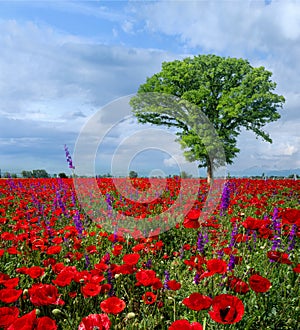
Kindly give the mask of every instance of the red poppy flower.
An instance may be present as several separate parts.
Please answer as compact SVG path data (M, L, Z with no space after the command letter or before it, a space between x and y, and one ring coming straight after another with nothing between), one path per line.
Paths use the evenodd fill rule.
M136 273L136 278L138 282L134 285L138 286L142 286L140 285L147 286L151 286L154 282L156 278L156 274L155 271L151 270L141 270Z
M97 249L95 245L91 245L87 247L86 246L86 250L88 254L94 254L98 253Z
M97 328L100 329L105 330L109 330L111 326L111 324L110 320L107 315L108 314L91 314L86 317L84 317L78 327L78 330L93 330Z
M196 209L193 209L188 212L189 213L185 216L184 220L183 225L185 228L199 228L200 226L199 218L200 216L200 210Z
M131 254L127 254L123 256L123 260L125 264L132 265L136 265L140 258L140 255L138 253L135 253Z
M155 278L152 284L152 289L154 290L158 290L162 288L163 286L163 285L160 279L159 278Z
M84 282L85 283L89 281L92 277L91 273L89 271L85 270L81 271L76 272L75 277L74 275L74 280L76 283L80 283Z
M297 273L300 273L300 263L295 267L294 266L293 271Z
M1 235L1 239L3 239L5 241L13 240L15 237L16 236L12 233L8 232L3 232Z
M21 254L21 252L16 249L18 248L14 247L11 247L7 249L7 253L12 255Z
M27 274L27 272L28 268L26 267L22 267L20 268L16 268L16 272L22 274Z
M3 281L3 285L7 288L16 288L14 287L18 286L19 282L19 278L17 277L15 278L9 279L4 282Z
M84 297L85 298L86 298L99 295L101 291L101 285L94 283L88 283L81 287L81 291Z
M106 283L106 284L101 285L101 289L100 294L103 294L109 292L111 288L111 284Z
M1 307L0 310L0 327L5 329L15 321L18 317L19 313L19 309L16 307Z
M28 276L29 275L32 279L35 279L41 277L44 273L45 272L44 269L38 266L35 266L28 268L26 272Z
M147 304L151 304L155 303L155 302L157 298L157 297L154 293L150 292L146 292L142 297L142 298L146 305Z
M252 230L258 230L265 227L271 223L271 221L269 220L263 220L250 217L245 218L247 219L241 224L247 229Z
M234 292L238 293L245 294L249 291L249 287L247 283L238 278L233 276L233 277L229 279L229 284L230 288L234 290Z
M55 320L54 320L49 317L45 316L43 317L39 317L41 318L36 319L36 325L35 330L46 330L44 329L51 330L57 330L58 328L58 327Z
M52 246L47 249L46 253L49 255L59 254L61 252L62 248L61 246L57 245L56 246Z
M58 274L55 280L52 280L52 284L53 283L57 286L64 287L70 285L71 281L74 280L74 279L77 274L77 272L70 268L66 267Z
M2 284L6 281L10 279L10 278L7 274L3 273L0 273L0 284Z
M12 330L29 329L33 329L36 321L36 310L34 310L17 319L6 329L8 330Z
M14 302L18 300L22 293L22 291L21 289L19 290L7 288L0 290L0 301L4 302L5 303L9 303L7 304Z
M210 297L197 293L192 293L189 297L184 299L183 302L184 305L193 310L198 311L202 310L207 309L211 306L212 299Z
M257 274L253 274L249 279L249 284L252 290L258 293L262 293L266 292L270 289L271 285L271 283L268 279Z
M279 263L286 264L292 264L292 263L289 259L289 255L286 253L285 253L278 251L268 251L267 253L267 257L272 260Z
M279 215L282 219L282 224L291 224L289 225L295 224L300 225L300 210L296 209L286 208L288 209L282 209L279 213Z
M227 294L222 294L215 297L212 301L212 309L209 313L210 317L216 322L224 324L231 324L239 322L242 318L244 314L244 306L242 301L238 297Z
M175 291L180 289L181 287L181 286L180 282L178 282L175 280L169 280L167 283L168 288L171 290Z
M53 258L48 258L47 260L46 258L43 262L44 267L49 267L47 266L52 265L56 264L56 260Z
M62 270L66 268L66 266L61 262L57 263L56 262L53 266L52 264L52 270L53 270L55 274L59 274Z
M112 253L114 256L117 256L121 254L122 252L123 246L119 244L115 245L113 250Z
M110 297L100 303L100 307L102 311L106 313L117 314L121 312L125 309L126 305L125 302L117 297Z
M169 330L203 330L203 328L201 324L197 322L192 322L191 324L188 320L182 319L184 320L177 320L172 323L168 329Z
M217 273L222 274L226 273L227 269L227 264L224 260L218 259L212 259L208 260L206 264L207 264L207 268L209 272L213 273Z
M31 288L28 290L30 298L30 301L36 306L49 305L53 304L58 305L63 305L64 301L60 299L58 294L58 290L55 286L47 284L33 284Z
M124 264L122 265L116 266L113 270L113 274L131 274L135 273L136 269L131 265Z

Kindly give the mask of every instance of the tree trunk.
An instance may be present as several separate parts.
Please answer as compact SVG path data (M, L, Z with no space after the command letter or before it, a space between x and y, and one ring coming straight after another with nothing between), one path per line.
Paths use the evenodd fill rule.
M213 167L211 162L209 158L207 160L207 182L209 185L213 183Z

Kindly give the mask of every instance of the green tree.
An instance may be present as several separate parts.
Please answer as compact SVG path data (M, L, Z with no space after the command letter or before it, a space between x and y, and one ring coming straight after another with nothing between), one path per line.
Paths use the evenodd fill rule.
M22 177L25 178L32 178L33 176L33 175L32 171L23 170L21 173Z
M138 177L138 173L135 171L131 170L129 173L129 177L132 178L137 178Z
M32 173L34 178L48 178L51 176L45 171L47 170L41 169L35 169L37 170L33 170Z
M59 178L68 178L68 176L63 172L62 172L58 174Z
M188 178L192 178L192 174L188 174L186 171L182 171L180 174L180 177L184 179Z
M199 161L199 167L207 167L207 176L209 183L213 177L213 170L219 165L232 164L239 151L237 147L237 138L242 128L253 131L256 136L268 142L272 142L269 134L262 129L267 123L275 121L281 118L277 110L282 107L285 100L283 96L275 94L276 83L271 80L272 73L263 67L252 67L246 59L226 58L213 55L200 55L192 58L186 58L182 61L164 62L161 71L148 78L145 83L140 86L137 95L131 99L132 110L139 122L178 128L178 139L185 150L185 156L190 161ZM147 93L159 93L163 95L172 95L178 98L178 107L167 105L161 100L149 102L144 100ZM203 114L206 116L218 136L204 135L210 125L203 121ZM223 163L216 142L219 138L221 142L224 156ZM184 102L190 104L182 110Z

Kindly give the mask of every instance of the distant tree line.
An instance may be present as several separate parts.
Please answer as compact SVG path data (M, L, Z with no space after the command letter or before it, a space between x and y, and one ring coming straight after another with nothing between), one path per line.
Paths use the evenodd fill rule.
M62 172L58 174L49 174L45 169L25 170L21 171L21 173L14 173L7 171L3 171L2 172L0 168L0 178L16 178L20 177L25 178L58 178L56 177L63 178L68 178L68 175L66 173ZM263 173L262 175L253 176L244 176L244 178L259 179L282 179L286 178L293 179L300 179L300 175L296 174L291 174L287 176L279 176L273 175L267 176ZM178 175L168 175L165 177L172 178L170 177L192 178L193 175L183 171ZM135 178L139 177L138 173L133 170L129 172L129 178ZM96 178L110 178L113 176L109 173L105 173L107 174L96 175ZM228 174L228 178L234 178L235 176ZM86 177L85 175L80 177ZM158 178L162 178L159 175ZM152 176L155 177L157 176Z
M0 171L0 178L16 178L20 177L25 178L52 178L50 177L57 178L57 177L64 178L68 178L68 177L64 172L57 174L50 175L45 169L23 170L20 172L22 173L15 173L8 171L1 171L1 168Z
M26 170L23 170L21 173L23 178L49 178L50 176L47 172L46 170L42 169L37 169L35 170L30 171Z
M42 169L37 169L32 171L24 170L21 173L21 174L23 178L48 178L53 177L68 178L68 176L63 172L58 174L54 174L52 177L46 170Z

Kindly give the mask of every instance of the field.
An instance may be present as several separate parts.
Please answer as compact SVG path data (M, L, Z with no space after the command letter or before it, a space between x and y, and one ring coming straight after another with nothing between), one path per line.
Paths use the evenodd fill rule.
M0 179L0 329L27 329L130 329L195 329L262 329L299 329L300 317L300 253L299 249L300 231L300 180L267 180L229 179L224 186L219 197L212 192L208 200L208 186L204 180L174 178L157 180L155 186L164 188L159 193L151 188L149 179L130 179L134 189L130 190L126 179L82 179L75 188L73 179ZM197 191L195 200L188 194ZM179 193L184 185L184 194Z

